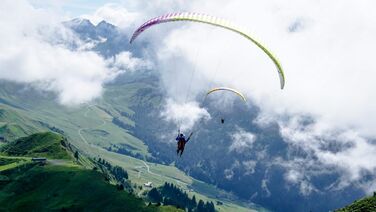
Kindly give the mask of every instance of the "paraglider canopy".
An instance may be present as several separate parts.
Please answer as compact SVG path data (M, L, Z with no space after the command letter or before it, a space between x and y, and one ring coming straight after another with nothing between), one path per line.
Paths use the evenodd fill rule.
M187 21L198 22L212 25L227 29L237 33L241 35L258 46L261 50L265 52L273 62L277 68L278 74L279 74L280 84L281 89L283 89L285 84L285 78L284 73L282 67L280 63L270 50L269 50L252 36L246 30L241 27L235 25L224 19L204 14L191 12L182 12L180 13L172 13L161 16L151 19L143 24L135 31L130 40L130 44L144 31L150 27L159 24L168 22L181 21Z
M220 91L226 91L231 92L235 94L241 98L245 103L246 101L246 99L244 95L240 92L232 88L224 87L216 87L218 88L214 88L208 91L205 97L206 98L209 94ZM224 124L224 120L225 121L223 117L221 119L221 123Z
M241 97L241 98L245 103L246 101L246 99L244 95L238 91L232 88L224 87L216 87L218 88L214 88L208 91L206 95L207 96L212 93L214 92L221 91L228 91L234 93L240 97Z

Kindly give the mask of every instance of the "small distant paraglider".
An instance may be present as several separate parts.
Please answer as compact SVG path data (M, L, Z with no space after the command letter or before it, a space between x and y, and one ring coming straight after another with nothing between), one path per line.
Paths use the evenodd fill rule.
M239 91L235 89L227 87L216 87L218 88L214 88L208 91L206 95L207 96L212 93L214 92L223 91L228 91L233 93L237 95L245 102L246 102L246 99L244 95Z
M242 93L235 89L227 87L216 87L218 88L214 88L208 91L205 98L210 94L215 93L213 92L224 91L231 92L237 95L245 102L246 102L246 98L245 97ZM225 120L222 116L221 120L221 124L224 124Z

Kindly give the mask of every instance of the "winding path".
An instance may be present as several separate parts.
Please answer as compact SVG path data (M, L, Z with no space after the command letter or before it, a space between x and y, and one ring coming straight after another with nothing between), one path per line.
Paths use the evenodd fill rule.
M177 179L166 176L163 176L150 171L150 167L144 160L140 159L143 164L143 166L137 166L134 168L138 169L138 178L142 177L141 176L142 171L139 169L145 167L147 171L148 174L156 176L175 180L176 182L187 186L188 184L184 182ZM83 141L88 145L94 148L104 149L96 145L89 143L82 134L82 133L83 132L81 131L91 129L87 127L85 128L81 128L77 130L78 134L82 141ZM87 117L89 112L92 107L96 107L96 105L94 104L87 106L87 109L84 114L84 117ZM104 126L106 123L106 121L105 120L101 120L104 122L102 123L96 127L94 128L99 128Z
M142 160L143 163L147 169L147 172L152 175L154 175L160 177L164 177L160 175L152 172L151 170L150 172L150 169L149 164L148 166L146 162Z
M91 146L93 146L93 145L88 143L84 136L83 136L81 132L83 131L81 130L87 130L91 128L80 128L79 130L78 128L78 133L81 139L82 140L87 144ZM96 105L92 104L94 105L89 105L87 108L87 109L84 114L84 117L87 117L88 113L89 111L90 113L90 108L92 107L96 107ZM103 122L95 128L98 128L103 127L106 123L106 121L104 120L102 120Z

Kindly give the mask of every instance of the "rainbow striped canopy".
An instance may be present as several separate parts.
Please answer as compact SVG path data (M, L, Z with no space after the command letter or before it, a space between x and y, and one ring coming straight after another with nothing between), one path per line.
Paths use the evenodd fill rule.
M144 31L150 27L158 24L163 23L178 21L187 21L198 22L212 25L220 27L226 29L230 30L239 34L246 38L252 42L265 52L273 62L277 68L278 74L279 74L280 84L281 89L283 89L285 84L285 78L283 70L281 65L277 58L272 54L272 52L254 38L243 28L235 25L224 19L211 16L206 14L190 12L181 12L179 13L171 13L151 19L140 26L133 34L130 40L130 44Z

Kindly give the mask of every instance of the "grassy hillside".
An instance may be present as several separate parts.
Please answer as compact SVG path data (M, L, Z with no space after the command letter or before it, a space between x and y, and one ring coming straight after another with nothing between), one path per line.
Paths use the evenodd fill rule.
M376 191L372 197L369 197L358 200L351 204L341 209L335 210L338 212L361 212L376 211Z
M0 210L15 211L40 211L61 210L65 209L79 211L85 210L92 211L157 211L157 208L150 208L146 207L143 201L126 192L117 190L115 186L109 185L101 174L97 172L83 169L78 167L52 166L41 167L37 166L25 166L20 169L13 169L2 174L12 180L0 186Z
M20 115L17 111L19 109L10 109L3 105L2 107L0 104L0 135L5 137L8 141L12 141L16 139L17 138L28 135L35 132L40 131L41 128L34 122L28 117L24 115Z
M63 136L49 132L44 133L39 133L31 135L26 137L20 138L2 147L1 152L6 155L18 156L41 157L45 157L53 159L70 159L71 157L62 145L65 142Z
M76 211L168 211L181 211L173 207L155 206L147 206L143 200L109 183L107 177L101 173L97 171L87 169L73 162L69 152L65 149L63 144L64 138L60 135L52 133L39 133L23 138L19 139L6 145L4 152L7 155L0 155L0 211ZM47 158L47 165L42 166L32 162L30 157L36 156L42 156Z

